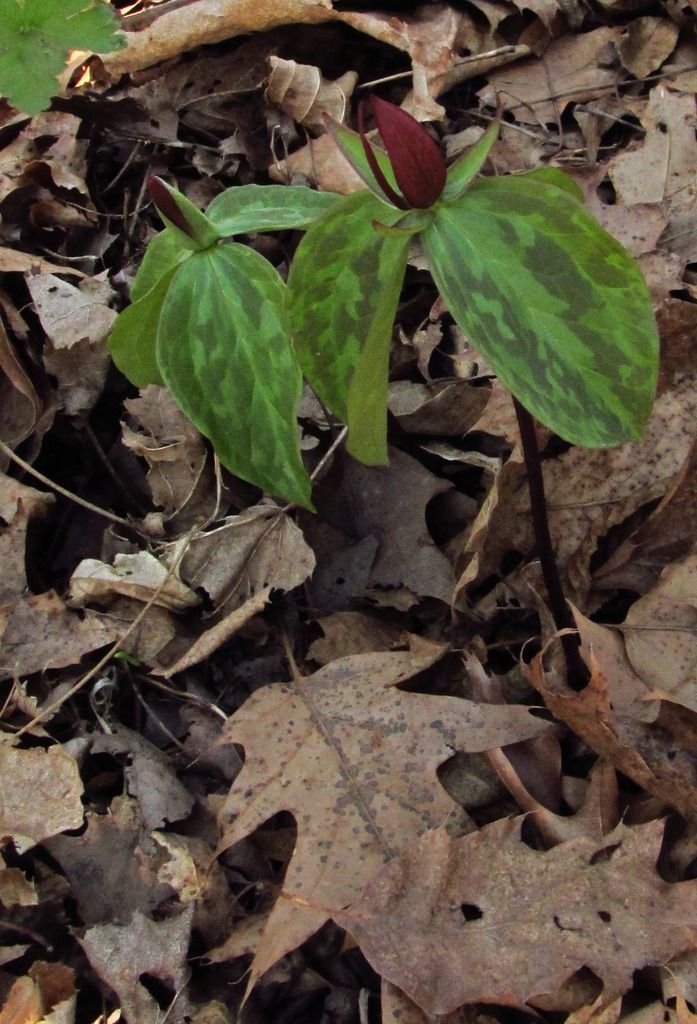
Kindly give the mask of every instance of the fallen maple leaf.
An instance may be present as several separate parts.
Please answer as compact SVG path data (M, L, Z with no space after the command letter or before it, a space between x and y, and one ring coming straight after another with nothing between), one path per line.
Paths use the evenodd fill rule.
M437 768L457 750L475 752L532 737L549 727L525 707L479 704L465 699L402 692L394 687L436 661L445 648L425 643L418 657L412 651L351 656L335 661L305 680L297 675L294 684L274 684L256 692L227 723L221 739L243 745L247 759L221 811L222 836L220 851L239 841L282 809L292 813L298 824L297 844L286 875L283 893L276 903L250 973L250 985L276 961L315 932L335 910L349 903L382 865L394 856L413 836L450 818L457 808L438 781Z
M677 954L697 946L697 882L665 883L655 870L664 828L660 820L633 829L622 825L604 839L576 838L545 852L526 847L519 835L524 818L497 821L474 834L452 839L443 828L427 832L375 877L355 904L333 918L351 933L375 970L404 991L428 1014L447 1014L466 1003L485 1002L519 1006L535 996L553 992L584 965L604 981L603 1006L630 988L634 970L666 963Z

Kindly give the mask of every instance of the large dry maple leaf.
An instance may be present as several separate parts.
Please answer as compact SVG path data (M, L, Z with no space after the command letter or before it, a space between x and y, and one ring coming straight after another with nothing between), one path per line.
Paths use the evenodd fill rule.
M604 1006L630 988L634 970L666 963L676 955L697 946L697 881L669 884L655 872L664 826L659 820L632 829L622 825L603 838L577 837L546 852L529 848L520 840L521 819L498 821L475 833L454 840L442 828L424 834L373 879L353 906L333 918L352 935L375 970L398 987L429 1015L448 1014L465 1003L484 1002L520 1006L533 997L555 992L563 982L585 965L604 982Z
M431 644L420 658L412 652L361 654L338 659L308 678L297 677L292 684L272 684L256 692L226 724L222 740L243 745L247 759L220 813L223 833L220 850L242 839L282 809L294 815L299 833L281 895L275 904L251 971L250 985L277 960L309 937L337 910L351 903L371 877L415 836L446 821L458 809L437 780L437 768L457 751L478 752L530 738L549 727L525 707L478 704L466 699L404 692L394 687L435 661L444 651Z

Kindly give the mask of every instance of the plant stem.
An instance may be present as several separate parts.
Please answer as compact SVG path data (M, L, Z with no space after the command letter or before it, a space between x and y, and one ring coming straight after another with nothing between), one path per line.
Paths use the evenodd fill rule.
M565 599L553 549L549 527L541 463L534 421L530 413L513 397L524 455L534 532L544 580L548 592L550 609L557 629L576 630L575 622ZM587 682L588 671L580 655L578 634L574 632L560 637L566 663L569 684L575 689L582 689Z

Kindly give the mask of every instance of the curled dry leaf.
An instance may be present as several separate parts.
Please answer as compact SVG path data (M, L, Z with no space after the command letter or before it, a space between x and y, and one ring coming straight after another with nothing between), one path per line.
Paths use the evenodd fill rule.
M117 554L114 559L114 566L110 566L96 559L85 559L79 563L72 575L70 582L69 597L71 604L81 607L90 602L107 602L116 595L134 598L147 603L158 591L154 604L172 611L184 611L200 604L200 598L149 552L143 551L134 554Z
M145 459L148 464L147 480L155 504L163 509L166 519L175 518L178 529L185 529L208 518L215 511L216 493L214 474L202 436L179 408L167 389L151 385L142 390L139 398L127 400L124 404L129 415L135 423L136 430L122 422L123 443L137 455Z
M631 987L633 972L648 965L664 964L679 953L696 947L697 881L672 885L663 881L655 867L662 840L663 822L654 822L635 828L620 826L604 839L575 838L546 852L531 849L520 840L521 818L495 822L474 834L452 839L444 829L430 830L404 850L368 884L357 902L333 917L352 934L375 970L409 995L428 1014L445 1014L467 1003L480 1002L519 1006L536 996L555 992L575 971L588 966L604 983L601 1005L607 1005Z
M543 654L538 654L525 670L527 678L543 697L548 708L594 751L608 758L615 767L690 821L697 819L697 745L693 731L675 722L680 736L674 736L668 728L645 723L614 708L611 671L600 660L592 648L587 660L591 679L581 692L572 691L561 679L543 669Z
M328 114L334 119L341 122L345 120L348 102L358 81L358 74L350 70L334 81L327 80L317 67L278 57L272 55L269 60L271 70L266 89L267 99L298 122L313 130L320 131L324 129L323 115Z
M675 48L679 34L679 28L676 23L666 18L647 16L633 19L626 28L626 35L618 45L618 52L623 65L627 70L638 78L642 78L657 70L668 58Z
M0 840L11 838L19 852L23 852L45 839L58 833L79 827L83 823L82 787L77 764L62 748L55 746L46 749L20 749L13 746L4 738L0 743Z
M332 909L347 904L380 866L392 857L412 836L452 816L455 806L438 781L436 770L456 749L476 752L536 735L548 727L523 707L482 705L462 699L401 692L395 685L429 666L444 652L442 647L424 643L421 651L358 655L337 660L306 679L296 676L294 684L276 684L257 691L228 722L222 739L245 747L245 763L223 807L221 850L239 841L280 810L290 810L298 824L298 840L286 876L283 895L274 906L264 938L251 970L251 984L281 957L310 936L326 921Z

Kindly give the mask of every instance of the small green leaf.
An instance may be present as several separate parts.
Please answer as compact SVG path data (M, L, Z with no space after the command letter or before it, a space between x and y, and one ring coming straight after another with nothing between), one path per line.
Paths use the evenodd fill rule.
M149 242L131 287L130 298L132 303L137 302L149 292L166 272L177 266L181 262L190 256L192 251L190 246L182 244L181 233L170 228L165 228Z
M325 124L335 140L343 155L366 184L369 190L384 203L388 202L369 164L360 135L329 116L325 114ZM398 192L399 188L387 153L370 143L372 150L378 162L380 168L391 188Z
M546 184L559 188L567 192L580 202L584 202L584 194L581 188L568 174L557 168L549 166L545 166L514 175L518 179L523 179L540 182Z
M472 147L448 168L447 179L441 198L441 202L450 202L464 193L483 165L498 135L500 123L498 118Z
M293 334L299 361L309 382L329 409L349 426L347 449L359 460L371 464L387 462L386 434L388 362L393 323L406 265L410 234L386 235L375 230L372 220L387 221L388 228L403 216L403 212L384 205L367 190L353 194L308 230L296 252L289 275L288 296Z
M177 267L160 316L157 338L157 358L163 378L180 407L204 435L209 437L222 463L239 476L272 494L311 508L311 483L301 460L296 415L302 380L289 338L285 308L285 290L281 278L266 260L248 247L231 243L196 253Z
M480 179L454 204L439 207L434 222L420 237L435 281L453 316L503 381L531 413L565 439L581 446L606 447L639 437L654 400L657 373L658 339L646 285L632 257L606 232L568 191L524 176Z
M123 310L117 318L108 340L108 347L117 368L136 386L142 388L150 384L164 385L158 365L156 355L156 339L161 311L177 267L176 263L159 276L152 288Z
M252 184L229 188L214 199L206 210L206 215L223 237L248 232L272 231L307 227L339 202L342 198L334 193L320 192L301 186L267 185L262 186Z
M159 177L154 176L149 179L149 191L160 216L168 228L177 236L182 247L197 251L204 250L216 244L222 236L210 220L182 193Z
M118 30L118 23L110 6L97 0L0 0L0 93L21 110L33 116L49 106L51 97L59 91L57 76L64 70L69 51L75 49L99 52L110 52L125 46L125 40Z

